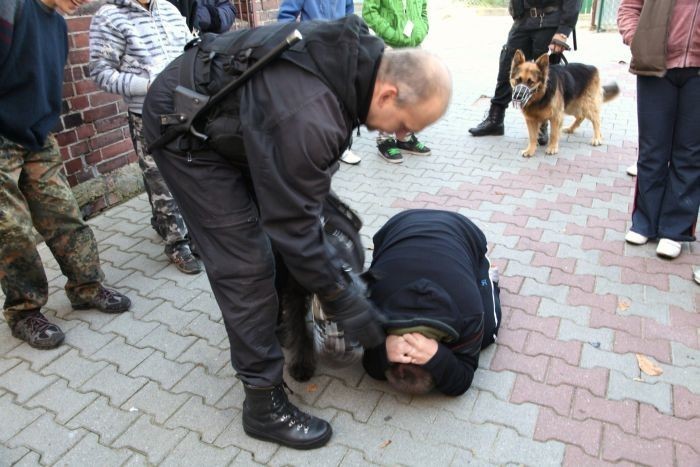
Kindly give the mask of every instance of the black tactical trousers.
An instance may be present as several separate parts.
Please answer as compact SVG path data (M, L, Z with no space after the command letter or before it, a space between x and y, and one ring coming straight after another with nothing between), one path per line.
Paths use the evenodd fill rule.
M274 259L270 241L262 229L257 209L242 171L214 151L200 151L190 154L168 150L174 146L170 145L153 151L153 157L178 205L188 227L192 240L199 250L213 292L221 311L230 343L232 364L241 380L247 384L258 386L268 386L281 384L284 359L280 345L275 334L278 306L278 300L274 286L275 274Z
M524 54L527 60L535 59L548 51L548 47L557 29L556 27L548 27L537 29L531 29L523 30L520 22L516 21L513 25L508 36L507 42L503 47L500 54L498 75L496 88L491 103L505 108L509 105L511 99L512 89L510 83L510 72L512 60L516 50L520 49Z

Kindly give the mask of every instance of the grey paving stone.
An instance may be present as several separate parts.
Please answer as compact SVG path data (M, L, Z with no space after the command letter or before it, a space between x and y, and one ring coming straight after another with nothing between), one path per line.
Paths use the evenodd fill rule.
M204 366L208 373L215 374L225 366L230 364L230 352L226 350L221 350L220 348L211 346L203 339L198 339L195 343L179 356L175 360L182 363L187 362L199 365Z
M177 383L172 389L173 393L189 392L196 395L202 396L208 405L213 405L238 381L232 377L223 378L213 375L207 374L202 367L195 367L192 371Z
M0 375L6 372L20 364L22 360L18 358L14 358L2 357L0 360Z
M684 387L695 394L700 394L700 367L694 366L682 367L660 364L663 371L662 375L655 377L644 374L640 374L641 379L652 383L661 382Z
M5 442L41 416L47 412L42 409L36 409L30 410L24 407L19 403L15 401L14 397L9 393L5 393L0 398L0 414L2 414L2 423L0 423L0 441Z
M611 329L603 328L598 329L585 326L581 326L567 319L562 319L560 323L558 334L558 339L565 341L579 341L592 344L603 350L612 351L614 339L614 333Z
M581 306L573 306L565 305L565 300L559 301L543 297L550 297L547 295L543 295L538 310L538 316L545 317L557 317L562 318L562 321L567 320L571 321L577 325L583 327L587 327L590 322L590 311L587 307Z
M17 402L23 403L43 389L54 382L57 378L53 376L44 376L31 370L28 363L22 362L9 370L0 377L0 387L16 395Z
M12 449L10 449L0 444L0 467L9 467L13 465L26 455L29 451L26 447L19 447Z
M171 332L177 333L200 315L200 313L192 311L182 310L176 307L170 302L164 301L163 303L155 308L143 317L142 320L153 322L158 322L167 326Z
M82 357L77 350L72 349L60 357L41 370L42 375L58 375L62 378L68 381L68 385L73 388L77 388L108 364L104 362L96 362Z
M101 245L100 258L102 262L109 262L116 268L123 269L123 265L134 258L138 257L139 253L135 252L128 252L121 249L116 245L112 244L118 240L111 240L116 237L121 237L120 235L116 235L109 238ZM129 273L128 275L121 274L122 278L111 280L115 285L134 271L132 270L124 270ZM107 245L111 245L108 248Z
M75 348L79 349L83 356L89 356L106 345L117 336L111 333L105 333L91 330L87 324L81 322L81 324L67 331L65 331L66 337L65 343Z
M592 346L584 345L582 349L580 364L581 368L593 368L598 367L612 369L611 374L617 371L629 378L633 378L638 377L639 373L636 357L632 353L620 354L602 349L598 349Z
M242 385L243 384L239 382L232 386L214 405L216 407L220 409L226 409L235 408L242 411L242 405L245 398L244 390Z
M138 319L130 313L124 313L119 315L116 319L106 325L101 331L104 332L112 332L124 337L127 343L134 344L138 342L160 325L157 323L145 322Z
M540 241L544 243L552 243L559 244L560 247L565 245L570 247L574 249L582 249L581 244L582 246L583 237L579 235L574 235L563 233L559 231L552 232L554 231L544 230L541 235Z
M44 367L51 362L70 350L70 347L66 346L61 346L55 349L47 350L36 349L23 342L23 343L5 354L2 358L15 357L29 362L32 370L37 371ZM0 362L0 373L2 373L1 364Z
M373 465L381 465L374 463L370 462L363 456L362 452L352 449L347 449L346 453L340 464L338 464L338 467L349 467Z
M102 444L109 445L138 417L138 413L118 409L109 405L107 397L100 397L82 411L66 423L67 428L73 428L82 427L98 434Z
M172 302L175 306L179 307L190 301L199 294L199 289L191 288L178 287L176 283L171 281L165 281L165 286L157 288L148 293L148 297L160 298L167 301Z
M25 446L41 454L42 463L52 464L79 441L85 434L85 430L70 430L56 423L49 414L44 414L21 431L8 441L8 446L12 447Z
M521 295L529 296L542 297L542 303L549 301L561 306L565 303L569 292L569 286L563 285L550 285L537 282L529 278L524 279L520 292ZM539 309L542 310L542 304Z
M133 377L143 376L151 380L156 380L164 389L170 389L188 373L195 366L190 363L179 363L165 358L163 354L159 351L155 351L128 374Z
M222 449L207 443L202 442L195 433L189 433L174 449L162 463L162 467L177 466L191 466L196 465L219 466L228 465L239 453L240 449L229 447Z
M213 321L205 314L200 314L198 317L187 324L180 333L187 336L193 336L204 339L211 345L217 345L227 338L226 330L223 323Z
M262 441L249 437L245 434L242 426L241 415L238 413L225 430L215 440L214 445L223 448L232 446L235 447L243 448L252 454L252 460L263 465L267 465L272 457L280 447L275 443ZM244 461L246 456L244 454L242 461ZM237 458L241 457L242 452Z
M125 340L122 336L118 336L103 347L90 356L92 360L109 362L116 365L121 373L127 374L152 354L154 350L149 348L143 349L127 344Z
M153 298L147 298L134 293L129 295L132 301L132 305L129 311L131 317L142 322L142 318L151 311L163 303L163 299ZM148 325L152 323L144 323Z
M148 334L141 339L135 344L139 347L150 347L163 352L168 359L173 360L182 353L195 342L196 338L189 336L183 336L170 332L166 326L161 324Z
M535 267L527 265L524 265L514 260L508 262L508 265L502 273L504 276L515 277L525 277L529 279L532 279L539 283L546 284L552 269L548 267Z
M82 322L86 323L92 331L98 331L108 323L114 320L117 316L116 314L104 313L97 310L72 310L69 312L62 316L68 320L75 321L77 325ZM134 294L127 290L122 290L122 292L130 296Z
M230 465L230 467L257 467L266 464L259 462L254 461L254 454L245 450L241 450L234 460Z
M503 260L513 260L518 262L522 264L531 264L534 254L534 253L530 251L522 251L512 250L504 248L497 244L494 247L492 252L489 256L492 258L497 258Z
M159 288L165 287L168 282L163 280L150 278L139 271L136 271L131 274L115 284L116 287L127 287L134 290L138 290L140 295L148 297L150 293Z
M581 275L591 275L597 277L603 277L612 282L620 283L621 279L621 268L614 266L602 266L598 264L592 263L582 259L579 259L576 263L574 274Z
M23 343L23 341L17 339L12 336L11 331L7 325L3 324L0 328L0 355L4 355L8 354L11 350Z
M152 424L147 415L142 415L116 440L112 443L114 447L128 447L136 450L145 453L150 463L159 464L187 434L186 430L180 429L170 430Z
M206 292L201 292L186 304L182 306L182 310L191 310L200 312L208 316L210 320L217 322L222 322L221 312L216 301L210 291L204 291Z
M55 465L61 467L96 465L97 466L111 466L122 465L132 454L126 450L117 450L103 445L98 442L98 436L92 433L89 433L84 437L58 461Z
M137 243L131 242L128 250L138 252L141 256L145 256L157 260L164 257L164 246L159 240L153 239L138 239Z
M35 467L41 464L41 457L39 453L30 450L17 462L12 467Z
M316 404L320 408L333 408L346 411L350 413L359 421L367 421L372 412L375 408L382 394L377 392L362 390L358 390L348 387L339 381L333 380Z
M152 258L145 254L141 254L131 259L121 266L123 268L136 270L149 277L154 277L161 270L169 266L169 259L163 254L161 249L160 254ZM138 251L138 247L130 249L133 251L136 250ZM147 240L141 240L147 243L153 243Z
M117 267L113 266L110 262L104 261L101 263L101 267L109 283L116 283L120 281L133 272L132 270L121 267Z
M490 454L489 459L500 464L510 462L517 465L546 466L557 466L562 465L565 449L565 444L556 441L540 442L520 436L514 431L508 428L502 428Z
M609 399L618 400L630 399L647 403L654 406L662 413L671 414L672 410L671 404L672 400L672 394L671 385L661 382L657 382L652 384L630 378L622 374L611 371L607 395Z
M67 382L62 379L58 379L57 381L40 392L24 404L27 408L42 407L56 413L55 420L60 423L64 424L98 397L97 393L82 393L68 387Z
M204 443L212 443L217 437L232 421L239 411L233 409L223 410L204 404L201 398L197 396L193 396L183 405L169 418L165 424L166 428L173 428L182 427L198 433Z
M511 427L518 431L522 436L532 437L533 436L539 410L537 406L529 403L515 404L502 401L497 399L489 392L483 391L479 393L470 421L476 423L491 422Z
M398 429L406 429L406 427L415 427L412 431L412 435L420 439L425 439L430 437L430 433L434 428L434 423L440 410L432 406L427 407L423 405L409 405L389 395L383 395L376 405L376 407L367 420L359 419L352 411L346 410L347 412L351 413L356 420L362 422L366 421L371 425L377 426L388 425ZM332 391L334 395L338 392Z
M95 391L107 396L110 400L110 403L115 406L119 406L128 399L148 382L146 378L135 377L124 375L118 372L116 366L110 364L104 368L87 381L81 386L81 390L87 391L90 390Z
M560 244L558 248L557 257L562 258L571 258L578 259L593 263L598 263L600 258L601 252L594 250L585 250L578 246L573 246L566 244ZM546 241L543 238L542 241Z
M499 399L505 401L509 400L510 396L516 377L515 373L508 371L493 371L483 368L479 368L475 373L471 388L469 390L476 389L483 391L489 391Z
M179 407L183 405L190 395L186 394L173 394L160 388L155 382L150 381L128 400L122 405L122 409L134 413L140 410L154 417L155 421L159 424L163 424Z

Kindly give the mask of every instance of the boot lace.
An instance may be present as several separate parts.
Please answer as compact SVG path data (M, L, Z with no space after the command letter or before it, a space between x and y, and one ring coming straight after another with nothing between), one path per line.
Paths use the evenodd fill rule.
M273 406L279 415L280 422L286 422L289 428L294 428L298 431L304 431L305 435L309 430L312 417L299 409L289 401L285 390L288 390L290 394L294 394L290 387L283 381L281 385L276 386L272 394L272 398Z

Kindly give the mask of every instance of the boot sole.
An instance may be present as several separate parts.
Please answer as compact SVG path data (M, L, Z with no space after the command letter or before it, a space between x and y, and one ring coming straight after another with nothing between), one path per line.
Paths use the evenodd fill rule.
M502 130L493 131L485 133L477 132L472 132L470 129L469 132L470 134L475 137L488 136L503 136L504 134L504 129L500 129Z
M332 429L329 425L329 429L327 433L324 437L316 439L307 443L290 443L270 436L266 433L256 431L248 427L244 423L243 427L246 434L251 437L264 441L273 442L277 444L300 450L308 450L318 448L324 446L330 439L332 435Z
M108 314L113 314L124 313L130 309L131 303L125 307L117 309L101 309L90 304L86 304L72 305L73 310L86 310L93 309L100 312Z

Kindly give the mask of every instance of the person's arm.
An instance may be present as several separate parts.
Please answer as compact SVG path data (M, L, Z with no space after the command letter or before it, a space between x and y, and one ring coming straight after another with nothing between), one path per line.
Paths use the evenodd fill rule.
M24 4L24 0L3 0L3 5L0 9L0 67L4 66L6 60L9 55L13 45L14 30L14 26L20 18Z
M622 0L618 10L617 21L618 29L625 45L631 45L635 33L637 28L642 9L644 4L644 0Z
M205 32L222 33L228 31L231 27L235 18L235 9L230 0L212 0L208 1L202 1L197 4L197 26L201 31Z
M372 348L366 349L363 355L362 362L365 371L373 378L379 380L386 380L386 371L390 365L387 355L387 351L386 346L383 344Z
M437 353L423 366L433 377L435 381L437 390L446 395L451 396L457 396L463 394L468 390L472 383L475 371L478 366L478 351L474 356L474 352L455 353L439 342Z
M89 65L90 75L96 82L100 88L107 92L129 97L146 95L149 84L149 77L140 76L139 74L120 71L120 59L126 51L126 40L121 31L114 27L107 15L98 13L93 18L90 28L89 36L90 48L90 56Z
M569 36L575 27L577 22L582 0L563 0L561 7L560 24L557 30L557 34L561 34L567 37Z
M291 22L296 21L300 14L303 4L305 0L283 0L279 6L278 18L278 22Z
M389 22L385 19L380 10L381 0L365 0L363 4L362 17L370 28L375 32L377 36L383 39L386 44L395 47L405 47L411 45L410 38L405 36L402 30L394 29Z

